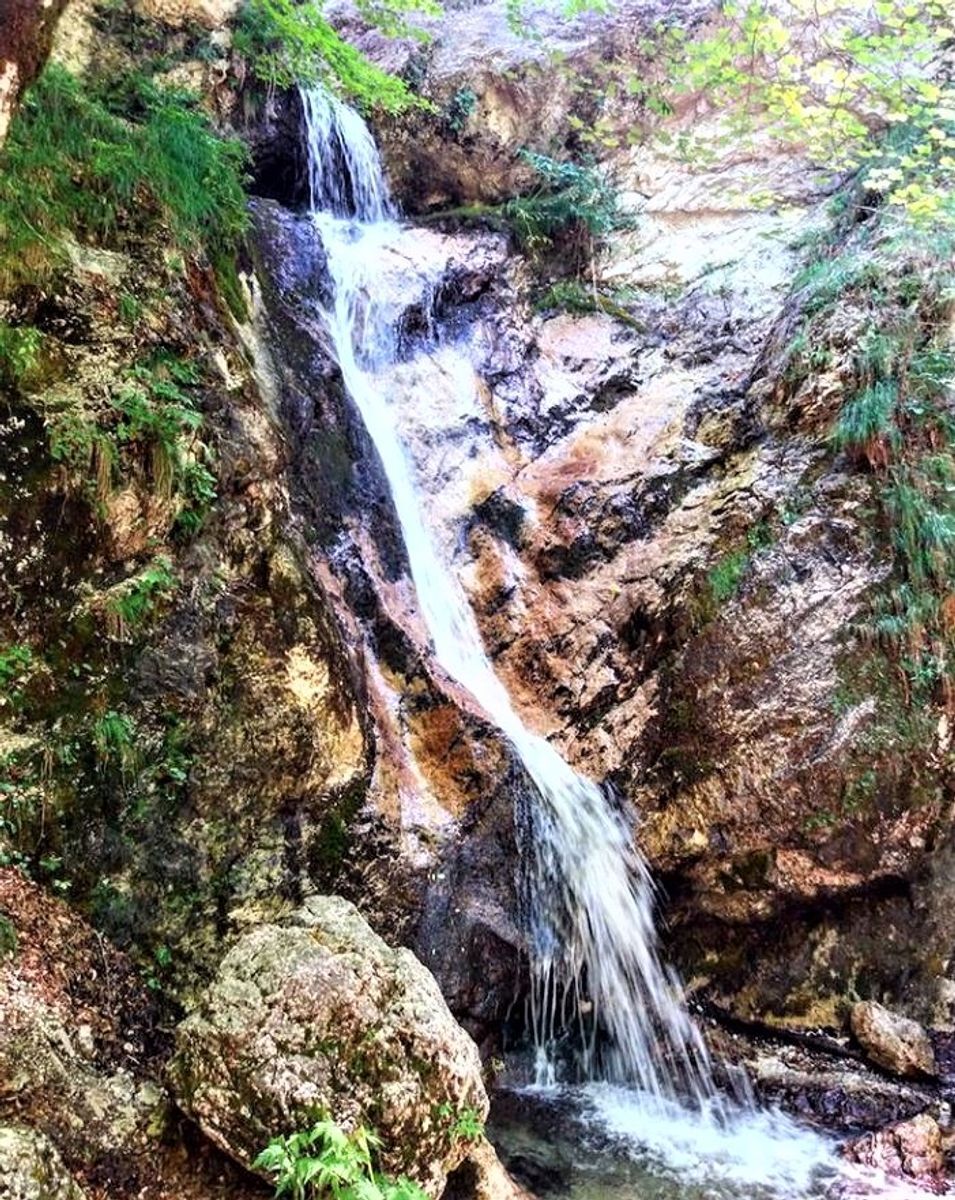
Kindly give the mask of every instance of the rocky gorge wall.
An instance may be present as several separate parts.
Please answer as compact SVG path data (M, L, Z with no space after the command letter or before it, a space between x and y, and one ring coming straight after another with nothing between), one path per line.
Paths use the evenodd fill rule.
M728 151L704 169L624 133L639 133L647 117L639 97L597 100L601 64L651 72L641 38L659 12L638 5L610 20L586 14L562 44L563 66L552 76L539 44L517 38L495 4L457 11L421 46L380 40L344 13L350 36L381 62L407 72L436 109L376 128L399 202L419 225L410 260L382 262L382 290L393 296L407 347L439 341L426 368L399 363L393 394L431 521L472 599L488 648L530 726L549 734L576 768L611 784L635 813L635 834L661 883L666 948L697 998L734 1017L802 1029L844 1030L851 1003L872 997L936 1025L949 1026L951 940L949 718L943 704L914 705L859 628L890 567L873 517L872 476L830 440L860 322L871 301L855 294L824 316L832 353L823 367L800 372L790 347L810 297L791 281L820 238L852 239L790 150ZM65 1131L49 1112L54 1069L18 1086L17 1116L49 1137L90 1194L115 1186L120 1160L128 1194L236 1194L259 1185L230 1172L196 1134L177 1132L186 1160L171 1153L158 1180L149 1177L169 1092L150 1093L171 1054L169 1032L184 1012L215 1028L207 984L229 994L236 958L222 954L309 925L307 909L319 893L346 897L390 947L410 946L487 1057L523 1035L515 815L526 786L507 746L473 703L432 663L381 468L343 392L311 304L327 287L313 227L304 220L294 97L256 103L227 84L229 13L156 6L129 19L94 3L67 8L59 54L88 61L91 36L121 63L161 44L178 59L163 66L202 88L205 107L253 148L252 225L239 265L240 305L202 258L176 261L168 229L76 247L53 281L5 287L3 322L43 333L39 359L4 385L0 645L27 649L3 669L4 859L67 898L111 965L114 944L149 984L110 1013L127 1030L151 1029L148 1046L94 1024L53 997L81 1065L67 1067L75 1081L90 1080L117 1100L95 1138ZM614 311L570 312L547 296L563 265L518 253L504 234L441 211L492 205L529 184L522 146L578 153L581 122L618 139L604 147L635 228L614 234L597 264ZM121 467L107 489L56 452L65 389L88 409L147 362L161 386L178 386L201 412L215 490L198 529L183 528L183 501L157 487L157 466L143 447L120 447ZM174 1096L215 1141L246 1164L268 1129L224 1130L195 1087L195 1064ZM32 889L10 882L0 914L31 953ZM470 1050L444 1029L472 1102L484 1090ZM441 340L466 346L472 372L464 389L441 355ZM698 96L668 117L675 131L713 119ZM782 198L755 213L739 197L758 184ZM254 987L278 994L268 941ZM324 970L307 945L289 987ZM429 1179L436 1195L461 1148L435 1150L445 1165ZM22 960L8 960L9 994L18 994ZM113 1155L113 1118L128 1122Z

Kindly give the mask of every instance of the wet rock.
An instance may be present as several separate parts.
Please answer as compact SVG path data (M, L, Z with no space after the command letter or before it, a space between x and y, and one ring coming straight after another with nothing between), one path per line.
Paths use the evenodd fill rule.
M879 1171L892 1178L905 1178L913 1180L926 1191L941 1194L949 1189L945 1178L946 1164L945 1144L942 1131L937 1121L924 1113L884 1129L868 1133L842 1147L842 1155L851 1162Z
M765 1101L820 1123L828 1128L851 1131L907 1119L923 1110L936 1099L929 1090L891 1082L871 1072L836 1059L807 1061L806 1057L784 1048L772 1053L761 1050L744 1062L747 1073L760 1097Z
M469 1147L452 1133L456 1114L471 1108L481 1120L489 1110L476 1046L453 1020L431 975L408 950L392 950L372 932L352 905L338 897L312 897L287 926L263 925L244 936L223 960L197 1011L179 1026L170 1074L178 1101L214 1142L247 1167L272 1136L300 1129L323 1110L346 1127L373 1126L383 1140L381 1164L386 1173L410 1175L432 1195L439 1195L447 1177L466 1157Z
M441 1200L532 1200L531 1196L509 1176L492 1145L485 1139L481 1139L474 1147L463 1162L449 1178Z
M84 1194L68 1171L55 1147L42 1133L24 1127L0 1125L0 1200L84 1200Z
M850 1022L852 1033L872 1061L886 1070L906 1078L917 1078L937 1075L934 1052L927 1033L918 1023L892 1012L872 1000L855 1003L851 1011Z

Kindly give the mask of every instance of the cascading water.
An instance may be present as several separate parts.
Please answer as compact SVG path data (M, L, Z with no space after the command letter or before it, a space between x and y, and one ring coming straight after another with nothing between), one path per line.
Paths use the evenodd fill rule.
M820 1197L835 1174L830 1143L777 1113L719 1099L704 1045L684 1005L678 980L659 961L653 918L653 891L647 868L633 844L630 823L613 796L574 771L547 741L526 728L485 653L473 612L425 524L413 471L400 437L391 397L401 395L397 327L399 316L380 293L381 262L390 255L413 261L416 247L401 244L410 232L397 221L372 137L358 114L315 89L302 94L307 140L311 215L322 239L334 295L321 313L346 386L379 453L403 534L419 605L438 663L477 702L513 747L531 786L521 845L538 1083L554 1083L558 1073L557 1041L575 1020L579 1027L578 1073L587 1085L575 1090L591 1124L635 1162L653 1165L649 1187L579 1193L609 1199L688 1194L752 1199ZM458 371L445 369L442 378L461 384L471 376L463 350ZM872 1188L853 1177L853 1195L889 1194L878 1180ZM437 343L420 351L437 361Z
M653 919L653 890L646 866L634 846L630 824L606 791L574 771L547 741L526 728L486 655L472 610L423 523L422 506L389 404L383 371L396 357L395 331L390 317L374 300L382 247L401 237L374 143L360 116L337 101L315 90L303 92L312 215L321 233L335 298L324 316L345 383L381 458L403 534L420 608L434 646L435 658L449 675L469 692L512 744L535 790L523 843L532 992L532 1022L540 1083L555 1079L555 1042L569 1018L579 1020L581 1074L633 1083L649 1096L663 1100L687 1092L700 1104L714 1105L715 1093L704 1045L682 1002L679 983L659 962Z

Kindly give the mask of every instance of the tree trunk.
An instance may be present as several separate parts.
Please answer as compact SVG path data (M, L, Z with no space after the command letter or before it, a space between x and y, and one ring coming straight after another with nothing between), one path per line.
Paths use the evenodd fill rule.
M0 146L4 139L17 104L23 92L40 71L48 56L56 21L68 0L0 0Z

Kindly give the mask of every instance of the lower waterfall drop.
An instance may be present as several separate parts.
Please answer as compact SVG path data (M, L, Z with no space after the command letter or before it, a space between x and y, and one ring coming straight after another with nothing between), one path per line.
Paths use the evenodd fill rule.
M584 1078L632 1083L648 1096L662 1101L688 1095L700 1106L718 1106L705 1046L683 1003L679 982L659 960L653 918L653 887L645 864L634 846L630 823L602 787L575 772L548 742L525 727L486 654L472 610L426 528L410 465L389 407L386 384L379 374L396 356L396 332L389 317L374 300L381 250L401 236L374 142L359 115L319 90L303 91L312 217L320 231L335 295L324 316L343 379L382 461L404 538L420 609L433 642L435 659L456 682L466 688L513 746L536 792L523 848L537 1080L542 1083L556 1080L555 1044L569 1010L580 1020L580 1071Z

